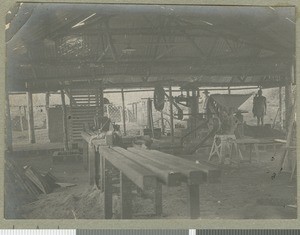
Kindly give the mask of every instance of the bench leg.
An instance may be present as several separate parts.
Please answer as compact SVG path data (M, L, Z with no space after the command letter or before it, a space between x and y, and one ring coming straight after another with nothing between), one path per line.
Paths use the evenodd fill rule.
M93 146L88 146L88 162L89 166L88 164L89 176L89 181L90 185L94 185L95 183L95 150Z
M110 163L106 160L104 160L105 177L104 178L104 215L105 219L111 219L113 214L112 211L112 172L112 167Z
M102 154L99 153L99 167L100 171L99 173L100 177L99 182L100 180L99 184L101 192L105 191L104 190L104 183L105 171L104 167L103 158Z
M191 219L196 219L200 216L200 212L199 195L199 185L188 185L188 203L189 215Z
M154 194L154 207L155 213L157 216L161 216L162 214L162 183L158 182L157 183Z
M130 180L121 172L120 173L120 187L121 205L121 219L131 219L132 217L132 184Z
M98 189L100 188L100 183L99 185L100 179L100 155L98 151L96 152L95 153L95 183Z

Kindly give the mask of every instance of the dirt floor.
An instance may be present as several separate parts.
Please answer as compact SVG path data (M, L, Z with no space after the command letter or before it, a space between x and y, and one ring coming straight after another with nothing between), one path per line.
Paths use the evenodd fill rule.
M239 166L232 164L222 166L222 175L220 183L200 185L200 219L297 219L296 208L292 206L296 204L296 180L290 180L290 174L286 173L274 174L277 170L278 162L270 160L275 153L270 150L260 152L260 159L254 158L252 163L243 163ZM42 171L49 171L62 182L75 183L76 186L68 188L60 188L48 195L42 194L37 201L33 201L7 187L5 200L6 208L6 218L45 219L103 219L103 194L96 188L88 185L88 173L84 169L81 162L74 162L53 164L51 156L28 156L23 156L15 159L20 166L31 165ZM186 184L179 187L163 188L163 213L162 218L166 219L179 218L187 218L187 197ZM134 189L133 194L133 209L136 219L148 218L159 219L153 215L154 206L151 197L143 195L143 198ZM120 203L118 193L113 197L114 218L120 218ZM206 160L208 149L200 154L187 157L192 161Z

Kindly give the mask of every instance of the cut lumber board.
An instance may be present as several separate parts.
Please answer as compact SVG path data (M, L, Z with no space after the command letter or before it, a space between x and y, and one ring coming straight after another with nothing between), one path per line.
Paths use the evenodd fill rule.
M211 183L214 182L218 182L220 178L221 174L221 171L217 168L212 166L206 165L200 164L202 163L197 164L176 156L158 151L156 150L143 150L135 148L128 148L128 151L135 152L133 153L138 153L145 156L150 157L154 160L162 162L166 164L170 164L175 167L179 167L182 171L182 173L187 174L189 170L190 171L196 171L194 172L200 171L204 173L205 180ZM190 182L191 185L195 182ZM184 173L183 171L184 169L185 171Z
M165 161L160 157L155 154L152 153L147 150L131 148L128 148L128 150L134 152L138 154L142 157L150 160L158 162L161 164L169 166L172 169L181 173L184 177L184 181L186 181L189 185L202 183L206 181L206 177L204 173L199 169L194 168L194 170L192 167L181 164L179 165L175 163L175 165L173 160Z
M133 182L140 188L144 190L152 189L156 187L157 179L155 175L151 171L144 167L138 164L118 153L112 149L106 146L100 146L99 148L99 152L102 157L109 162L116 168L120 171L122 172Z
M180 185L183 178L181 173L175 170L171 167L160 162L153 161L150 159L144 158L137 154L130 152L120 147L112 147L112 149L127 158L148 169L154 173L158 178L161 181L165 184L169 186L178 186Z

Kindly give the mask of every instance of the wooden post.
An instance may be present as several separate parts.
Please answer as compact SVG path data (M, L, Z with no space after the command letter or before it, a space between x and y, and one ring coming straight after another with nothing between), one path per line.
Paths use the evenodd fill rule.
M285 88L285 127L288 132L289 121L290 119L290 115L292 110L293 101L292 88L292 82L296 81L295 80L294 67L292 64L290 67L289 75L287 78Z
M103 83L104 82L100 81L99 94L99 116L101 119L102 120L103 120L104 112L104 104L103 89L104 91L103 87ZM101 127L99 128L102 128L104 123L101 123Z
M280 85L279 90L279 121L281 129L283 128L282 115L282 88Z
M50 97L50 92L46 92L45 95L45 101L46 117L46 129L49 129L49 117L48 119L49 113Z
M65 151L69 151L68 140L68 133L67 118L67 114L65 100L65 95L63 90L61 90L61 100L62 104L63 120L63 135L64 149Z
M292 87L291 83L287 83L289 84L286 84L285 89L285 127L287 131L289 125L290 115L292 108Z
M155 213L157 216L161 216L162 214L162 205L163 207L162 202L162 183L158 182L157 183L155 190L154 200L155 206L154 204Z
M229 85L228 88L228 94L231 94L231 90Z
M138 111L137 106L139 104L135 103L135 118L137 123L138 119L138 112L137 109Z
M32 93L33 92L29 91L27 93L27 97L28 115L28 129L29 139L29 143L36 143L34 127L34 123L33 106Z
M171 136L171 140L173 146L174 143L174 127L173 112L173 100L172 91L172 87L170 84L169 89L169 95L170 111L170 120Z
M26 106L23 106L24 112L24 117L28 116L27 115Z
M192 99L190 104L191 110L190 108L191 112L191 124L192 130L196 129L197 125L197 116L199 111L198 102L197 90L192 90ZM197 134L198 133L194 132L194 138L196 138Z
M132 187L131 189L132 184L130 180L121 172L120 173L120 188L121 206L121 219L131 219L132 217L132 197L131 193Z
M105 159L104 160L104 167L105 171L104 184L104 215L105 219L111 219L113 214L112 205L112 177L111 173L112 169L112 165Z
M5 98L6 109L6 113L5 111L6 117L5 115L6 126L5 130L6 150L11 151L13 150L12 141L12 132L11 121L10 108L9 95L7 91L6 92Z
M161 111L161 133L164 134L165 132L164 119L163 111Z
M188 185L188 202L189 214L191 219L195 219L199 218L200 213L199 196L199 185Z
M135 111L136 113L135 108L135 103L132 103L132 116L135 117ZM134 119L135 119L135 118L134 117Z
M126 135L126 124L125 109L125 105L124 92L122 87L121 91L122 99L122 113L123 129L124 135Z

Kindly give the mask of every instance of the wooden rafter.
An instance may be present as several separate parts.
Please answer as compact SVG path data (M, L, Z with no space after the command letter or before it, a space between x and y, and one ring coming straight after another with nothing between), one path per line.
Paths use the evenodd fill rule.
M206 56L202 50L192 37L187 33L185 29L180 23L181 22L176 19L178 18L173 18L174 20L173 22L177 25L180 31L193 46L200 54L201 55L204 57L206 57Z
M115 62L118 62L118 57L116 49L114 45L112 36L110 32L109 23L107 19L104 23L105 30L108 44L112 53L113 58Z

